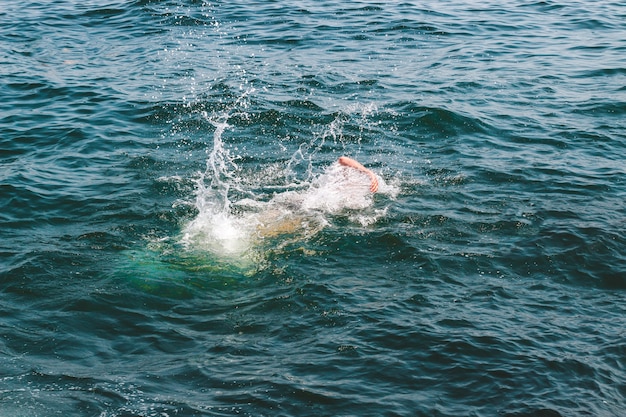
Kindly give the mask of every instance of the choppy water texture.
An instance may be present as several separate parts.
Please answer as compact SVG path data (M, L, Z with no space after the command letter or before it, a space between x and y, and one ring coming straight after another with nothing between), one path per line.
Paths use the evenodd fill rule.
M626 163L626 6L621 2L543 1L372 2L338 1L16 1L0 4L0 332L0 414L10 416L393 416L626 416ZM379 175L380 193L369 194L367 176L335 164L341 154L355 158Z

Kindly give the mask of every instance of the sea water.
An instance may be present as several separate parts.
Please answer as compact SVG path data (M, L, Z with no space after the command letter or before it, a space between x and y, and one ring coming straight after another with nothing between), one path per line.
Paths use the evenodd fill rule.
M626 164L626 6L619 2L542 1L468 2L253 1L6 1L0 4L0 410L2 416L396 416L623 416L626 412L626 308ZM374 172L381 186L372 195L367 175L336 163L341 155L352 157Z

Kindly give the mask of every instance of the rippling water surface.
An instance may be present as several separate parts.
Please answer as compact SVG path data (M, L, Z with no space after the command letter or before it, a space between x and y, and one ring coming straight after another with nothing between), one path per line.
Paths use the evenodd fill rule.
M0 8L0 414L9 416L348 416L412 415L425 416L622 416L626 414L626 6L619 2L539 1L471 2L245 1L7 1ZM368 178L335 162L340 155L350 155L377 173L380 192L371 195Z

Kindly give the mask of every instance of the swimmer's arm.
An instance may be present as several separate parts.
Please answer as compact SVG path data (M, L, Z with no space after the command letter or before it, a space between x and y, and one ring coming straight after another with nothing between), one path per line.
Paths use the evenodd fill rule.
M371 183L370 186L370 191L373 193L377 192L379 187L378 180L375 174L370 170L355 160L348 157L343 156L338 159L339 164L350 167L354 168L367 174L370 178Z

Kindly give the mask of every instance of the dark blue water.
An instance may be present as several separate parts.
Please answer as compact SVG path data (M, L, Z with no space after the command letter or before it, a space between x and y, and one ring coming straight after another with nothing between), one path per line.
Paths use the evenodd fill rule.
M4 1L0 8L0 414L8 416L582 416L626 416L626 6L620 2L538 1L473 2L179 1ZM380 191L371 195L366 178L333 162L341 155L352 156L377 173Z

